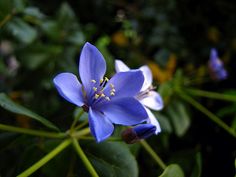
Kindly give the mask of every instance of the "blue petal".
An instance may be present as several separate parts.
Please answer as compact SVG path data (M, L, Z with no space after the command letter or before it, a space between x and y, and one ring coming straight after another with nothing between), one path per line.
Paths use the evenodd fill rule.
M120 72L114 75L108 82L104 90L105 95L109 96L110 94L111 88L111 84L114 85L115 93L115 95L111 97L117 98L120 97L131 97L136 95L140 90L142 86L144 81L144 77L141 70L132 70L130 71L124 72Z
M156 128L154 125L150 124L140 124L142 125L135 126L133 129L137 135L140 139L145 139L154 134L155 134Z
M214 60L218 59L218 53L216 49L214 48L212 48L210 54L210 60Z
M148 116L145 109L144 108L141 103L134 98L132 97L125 97L123 98L114 99L112 100L107 102L102 105L101 105L100 109L107 117L112 122L116 124L127 125L133 125L141 123L146 120L147 120Z
M106 69L106 64L104 59L102 55L96 47L87 42L84 46L81 53L79 67L79 71L80 77L84 87L87 92L87 94L89 94L92 87L93 82L92 84L91 80L95 80L99 84L100 79L102 79L105 73Z
M131 70L130 69L130 68L120 60L115 60L115 69L117 73L119 72L123 72Z
M162 98L159 93L158 93L154 91L149 91L147 96L145 97L140 100L139 101L144 105L152 109L157 111L162 109L163 107L163 102Z
M157 134L161 132L161 130L159 122L158 122L156 117L155 116L148 108L144 107L149 117L147 121L147 123L154 125L156 127L155 134Z
M59 93L63 98L72 103L80 107L84 105L84 103L82 91L82 87L80 83L75 75L71 73L60 73L62 74L58 74L53 80L54 83Z
M112 133L114 129L114 127L110 120L107 119L101 112L94 110L91 107L89 110L89 124L92 135L96 138L97 142L100 142L104 140L110 136L111 136Z

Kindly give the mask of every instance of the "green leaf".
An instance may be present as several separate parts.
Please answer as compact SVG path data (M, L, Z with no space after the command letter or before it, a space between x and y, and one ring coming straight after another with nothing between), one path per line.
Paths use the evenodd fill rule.
M2 93L0 93L0 106L5 109L11 112L18 114L24 115L33 119L41 123L47 127L54 130L59 130L56 126L46 119L37 114L22 106L12 101L6 94Z
M159 86L158 91L162 97L165 103L169 101L171 96L172 96L173 92L173 83L171 81L167 81L169 82L166 82L162 84Z
M0 21L2 21L6 16L11 15L14 13L18 13L24 10L26 3L25 5L25 0L0 0Z
M74 12L71 7L70 7L68 3L62 3L62 4L58 12L58 22L59 24L64 26L67 27L71 27L67 25L73 25L71 26L76 25L72 23L75 22L76 22L76 17Z
M172 164L170 165L169 165L159 177L184 177L184 175L183 171L180 167L180 166L176 164Z
M190 125L190 120L186 107L182 102L175 100L168 106L167 111L167 112L171 120L177 136L183 136L189 127Z
M158 112L153 112L157 119L160 124L162 131L165 132L171 133L173 131L171 126L170 121L167 116L162 114Z
M75 32L68 36L68 41L75 45L78 45L79 46L83 44L85 40L85 38L82 32L80 31L75 31Z
M0 21L2 21L5 17L11 13L12 13L13 6L13 2L8 0L1 0L0 3Z
M235 168L236 170L236 157L235 159L235 163L234 161ZM236 177L236 173L235 176Z
M114 61L112 56L108 49L108 45L110 44L110 38L107 36L103 36L101 37L96 41L96 45L99 50L103 55L106 61L107 67L107 71L108 73L112 73L114 70Z
M33 17L37 19L42 19L46 16L38 9L40 8L34 7L28 7L24 9L24 13L25 15Z
M61 31L56 21L48 20L41 24L41 27L43 31L47 36L53 40L60 40L61 36Z
M137 163L134 157L131 153L126 145L122 143L118 142L104 142L99 144L95 143L94 143L90 145L86 148L86 153L89 159L95 168L96 171L98 172L99 176L106 177L137 177L138 175L138 170Z
M158 50L158 52L154 55L154 59L158 64L159 65L163 68L165 68L169 58L170 54L171 54L169 50L165 48Z
M202 161L200 152L199 151L196 155L195 159L196 158L195 162L196 161L195 165L192 171L191 177L201 177L202 167Z
M7 28L12 34L16 39L23 43L28 44L32 43L36 37L37 35L37 31L31 26L22 20L23 19L17 18L15 18L8 23L7 24Z

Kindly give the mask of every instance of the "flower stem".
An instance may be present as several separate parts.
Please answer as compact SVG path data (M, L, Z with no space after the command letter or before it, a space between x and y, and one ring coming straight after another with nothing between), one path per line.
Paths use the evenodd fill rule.
M230 134L235 137L236 137L235 131L230 127L214 114L207 109L192 98L184 93L183 92L179 92L179 96L183 99L189 103L194 107L200 111L208 117L214 122Z
M70 129L71 133L73 131L76 124L81 116L83 115L84 111L82 110L75 116L77 117L75 117Z
M77 153L80 157L85 165L87 169L90 173L92 177L99 177L97 173L90 162L80 146L78 142L75 138L72 138L73 144L75 149Z
M83 127L88 124L88 120L86 120L80 124L73 129L77 130Z
M145 140L141 140L140 142L141 144L144 148L151 156L164 171L166 167L166 166L164 162L162 160L151 147Z
M58 154L68 146L71 144L71 139L67 139L65 140L49 153L36 163L26 170L17 176L18 177L26 177L30 175L36 171L41 167L44 165Z
M199 96L210 98L215 99L223 100L227 101L231 101L236 102L236 96L232 95L221 94L219 93L206 91L195 89L185 89L189 94Z
M90 130L88 126L87 128L85 128L79 131L75 132L74 131L71 135L71 137L79 139L77 138L79 138L85 135L90 133Z
M23 128L12 126L1 124L0 125L0 130L8 131L13 132L26 134L36 136L51 138L62 138L66 137L66 134L64 133L57 133L44 131L36 130L29 129Z

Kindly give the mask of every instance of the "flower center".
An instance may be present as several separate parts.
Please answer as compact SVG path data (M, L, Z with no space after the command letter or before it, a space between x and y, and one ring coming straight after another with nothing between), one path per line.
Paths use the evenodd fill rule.
M102 78L104 79L100 79L99 83L95 80L91 80L91 81L94 85L92 89L93 89L94 93L94 98L95 102L97 100L105 100L110 101L111 97L115 95L115 86L113 84L109 84L109 89L110 87L109 94L110 95L108 95L104 93L104 89L107 84L109 80L107 77Z
M146 90L139 92L137 96L135 97L139 100L141 100L151 95L151 91L155 90L157 88L155 87L151 85L151 86L146 89Z

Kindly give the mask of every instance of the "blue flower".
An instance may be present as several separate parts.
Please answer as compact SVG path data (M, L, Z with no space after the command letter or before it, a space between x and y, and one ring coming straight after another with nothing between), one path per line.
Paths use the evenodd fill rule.
M126 143L131 144L132 144L142 139L145 139L149 137L154 134L155 134L156 128L156 126L151 124L143 124L136 126L132 128L129 128L123 131L122 134L122 138Z
M147 112L148 116L147 124L148 122L156 127L155 134L157 134L162 131L161 130L159 123L154 115L151 111L150 109L155 110L157 111L162 109L163 107L163 101L160 95L160 94L153 90L155 89L152 84L153 78L152 79L152 74L150 68L147 66L143 66L138 69L143 72L144 78L144 82L142 87L140 91L136 96L136 97L144 107ZM116 60L115 62L115 66L116 72L120 72L129 71L130 69L129 67L124 64L121 60Z
M208 65L210 73L211 78L214 80L222 80L226 79L228 74L227 75L227 71L226 71L222 62L219 58L218 55L217 50L213 48L214 49L211 49L210 55L210 59Z
M127 72L121 72L114 75L110 80L104 76L106 69L106 64L102 55L97 48L89 43L86 43L83 48L81 53L79 67L79 72L82 85L74 74L70 73L61 73L56 76L53 81L60 95L68 101L84 109L88 114L89 124L92 135L96 138L97 142L103 141L111 135L114 129L113 123L128 126L138 124L146 120L148 116L144 108L134 97L141 89L144 79L142 72L138 70Z

